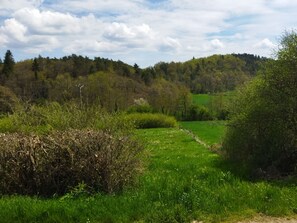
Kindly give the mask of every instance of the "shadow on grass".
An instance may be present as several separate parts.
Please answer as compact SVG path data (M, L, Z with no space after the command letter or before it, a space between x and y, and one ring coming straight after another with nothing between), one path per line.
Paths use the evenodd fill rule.
M272 186L276 186L281 188L285 188L285 187L289 188L296 187L297 183L297 175L284 175L272 176L268 174L268 175L264 173L260 170L257 170L251 171L248 167L240 165L239 163L233 162L226 159L224 159L221 155L220 159L215 160L214 163L214 167L219 169L224 172L229 172L237 178L241 180L246 182L255 183L264 182L269 184Z

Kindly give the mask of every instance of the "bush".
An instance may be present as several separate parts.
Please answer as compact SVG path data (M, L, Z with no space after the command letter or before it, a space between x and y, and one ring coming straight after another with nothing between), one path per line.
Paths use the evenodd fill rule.
M223 149L225 150L227 158L237 163L255 177L267 177L272 178L295 173L297 169L297 99L297 77L296 73L297 61L297 33L285 34L281 43L281 47L277 55L277 60L271 61L266 67L261 75L240 92L231 112L231 119L223 144Z
M140 98L135 100L134 101L134 105L130 106L127 111L127 113L152 113L153 109L152 108L146 100L142 98Z
M27 135L17 133L9 134L0 134L0 193L5 194L11 194L34 195L49 197L55 195L63 195L83 182L90 190L98 192L114 193L122 190L127 185L133 183L140 171L141 167L141 159L143 148L138 142L127 136L117 137L101 131L83 130L71 130L64 132L56 132L47 136Z
M134 114L129 114L125 116L125 120L129 121L127 122L132 122L136 128L142 129L147 128L166 128L175 127L177 126L177 122L175 118L161 114L141 113L132 113Z
M214 118L213 113L212 115L208 108L204 107L206 106L191 105L188 112L188 118L187 116L186 120L191 121L198 121L213 120Z

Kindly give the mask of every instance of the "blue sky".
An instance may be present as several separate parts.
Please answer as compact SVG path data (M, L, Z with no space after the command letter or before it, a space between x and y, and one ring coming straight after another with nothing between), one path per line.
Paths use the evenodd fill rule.
M297 19L297 0L291 0L194 0L74 0L0 0L0 55L2 59L7 49L11 50L16 60L22 60L35 57L39 55L53 57L60 57L71 54L77 54L92 57L96 56L109 58L115 60L121 60L132 65L136 63L143 67L151 66L158 62L182 61L216 54L239 53L250 53L265 56L272 56L280 37L284 32L296 29Z

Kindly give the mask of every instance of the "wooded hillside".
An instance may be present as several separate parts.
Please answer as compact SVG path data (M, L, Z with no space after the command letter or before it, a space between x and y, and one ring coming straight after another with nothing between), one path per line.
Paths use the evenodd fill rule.
M205 58L193 59L183 63L167 63L161 62L151 67L142 69L136 64L133 66L126 64L121 61L115 61L103 58L97 57L93 59L76 55L66 56L60 59L54 58L45 58L40 56L36 58L15 63L12 54L9 49L0 65L0 75L1 85L6 87L1 94L6 95L14 94L23 101L31 103L43 103L47 101L56 101L60 103L75 101L79 103L88 105L97 104L109 111L125 110L134 104L137 99L142 98L146 100L152 107L156 111L177 116L182 116L186 113L191 101L190 92L195 93L211 93L232 90L237 86L255 76L257 71L262 63L268 59L246 54L228 55L215 55Z

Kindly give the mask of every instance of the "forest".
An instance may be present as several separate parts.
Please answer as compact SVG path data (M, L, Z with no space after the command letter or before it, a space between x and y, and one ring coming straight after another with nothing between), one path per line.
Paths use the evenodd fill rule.
M23 61L15 62L11 51L8 49L0 66L1 94L3 98L9 98L9 100L1 100L1 112L12 112L18 100L30 104L43 104L47 102L57 102L62 104L70 101L87 105L97 105L110 112L125 111L134 106L138 99L145 99L155 112L172 115L181 120L190 118L190 113L201 108L193 108L191 96L192 93L218 93L228 91L232 91L238 86L252 79L261 65L269 59L247 54L215 55L206 58L194 59L181 63L169 63L161 62L151 67L141 69L136 63L132 66L121 62L98 57L92 58L74 55L64 57L59 59L38 57Z

